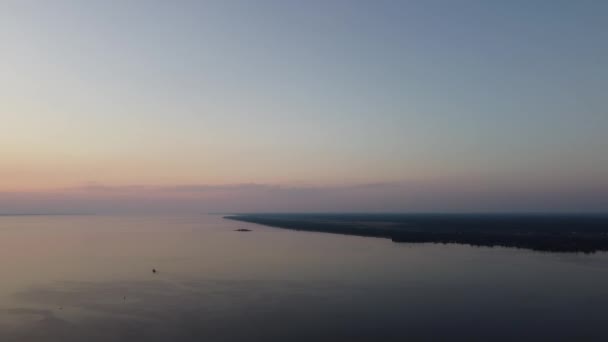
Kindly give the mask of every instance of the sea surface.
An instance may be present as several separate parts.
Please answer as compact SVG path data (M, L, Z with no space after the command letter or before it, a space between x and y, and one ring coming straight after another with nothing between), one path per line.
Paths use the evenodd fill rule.
M550 253L508 248L475 247L460 245L394 243L386 239L286 230L224 219L218 215L164 216L0 216L0 341L402 341L608 341L608 254ZM252 232L236 232L240 228L248 228Z

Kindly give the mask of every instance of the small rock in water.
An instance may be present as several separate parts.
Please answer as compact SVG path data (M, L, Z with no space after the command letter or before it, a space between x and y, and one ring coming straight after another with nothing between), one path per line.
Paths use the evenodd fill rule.
M248 232L252 231L250 229L240 228L241 229L237 229L234 231L244 232Z
M152 270L153 273L157 273L157 270L155 269Z

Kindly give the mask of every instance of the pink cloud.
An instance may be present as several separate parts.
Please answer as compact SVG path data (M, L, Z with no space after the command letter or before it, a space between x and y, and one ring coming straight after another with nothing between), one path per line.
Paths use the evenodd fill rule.
M471 185L386 183L359 184L344 186L289 186L270 184L244 183L222 185L188 184L169 186L149 186L141 185L119 186L106 186L98 184L90 184L73 188L42 192L0 192L0 213L85 213L172 212L296 212L303 211L326 212L419 212L438 211L442 212L525 211L608 211L608 189L575 187L556 189L500 187L484 187L480 185Z

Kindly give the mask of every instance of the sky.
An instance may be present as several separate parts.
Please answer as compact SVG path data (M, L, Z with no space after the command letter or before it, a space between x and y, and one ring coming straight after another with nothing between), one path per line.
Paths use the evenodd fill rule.
M549 1L336 1L54 1L2 0L0 8L0 212L223 211L608 211L608 1Z

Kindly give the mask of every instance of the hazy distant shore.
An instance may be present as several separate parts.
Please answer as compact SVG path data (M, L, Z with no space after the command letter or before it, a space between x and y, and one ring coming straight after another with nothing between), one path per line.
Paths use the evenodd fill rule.
M97 214L91 213L0 213L0 216L88 216L95 215Z
M414 243L453 243L477 246L502 246L554 252L578 252L591 253L599 251L608 251L608 216L604 215L449 215L420 214L416 215L396 214L241 214L224 217L228 219L288 229L384 238L388 238L395 242Z

